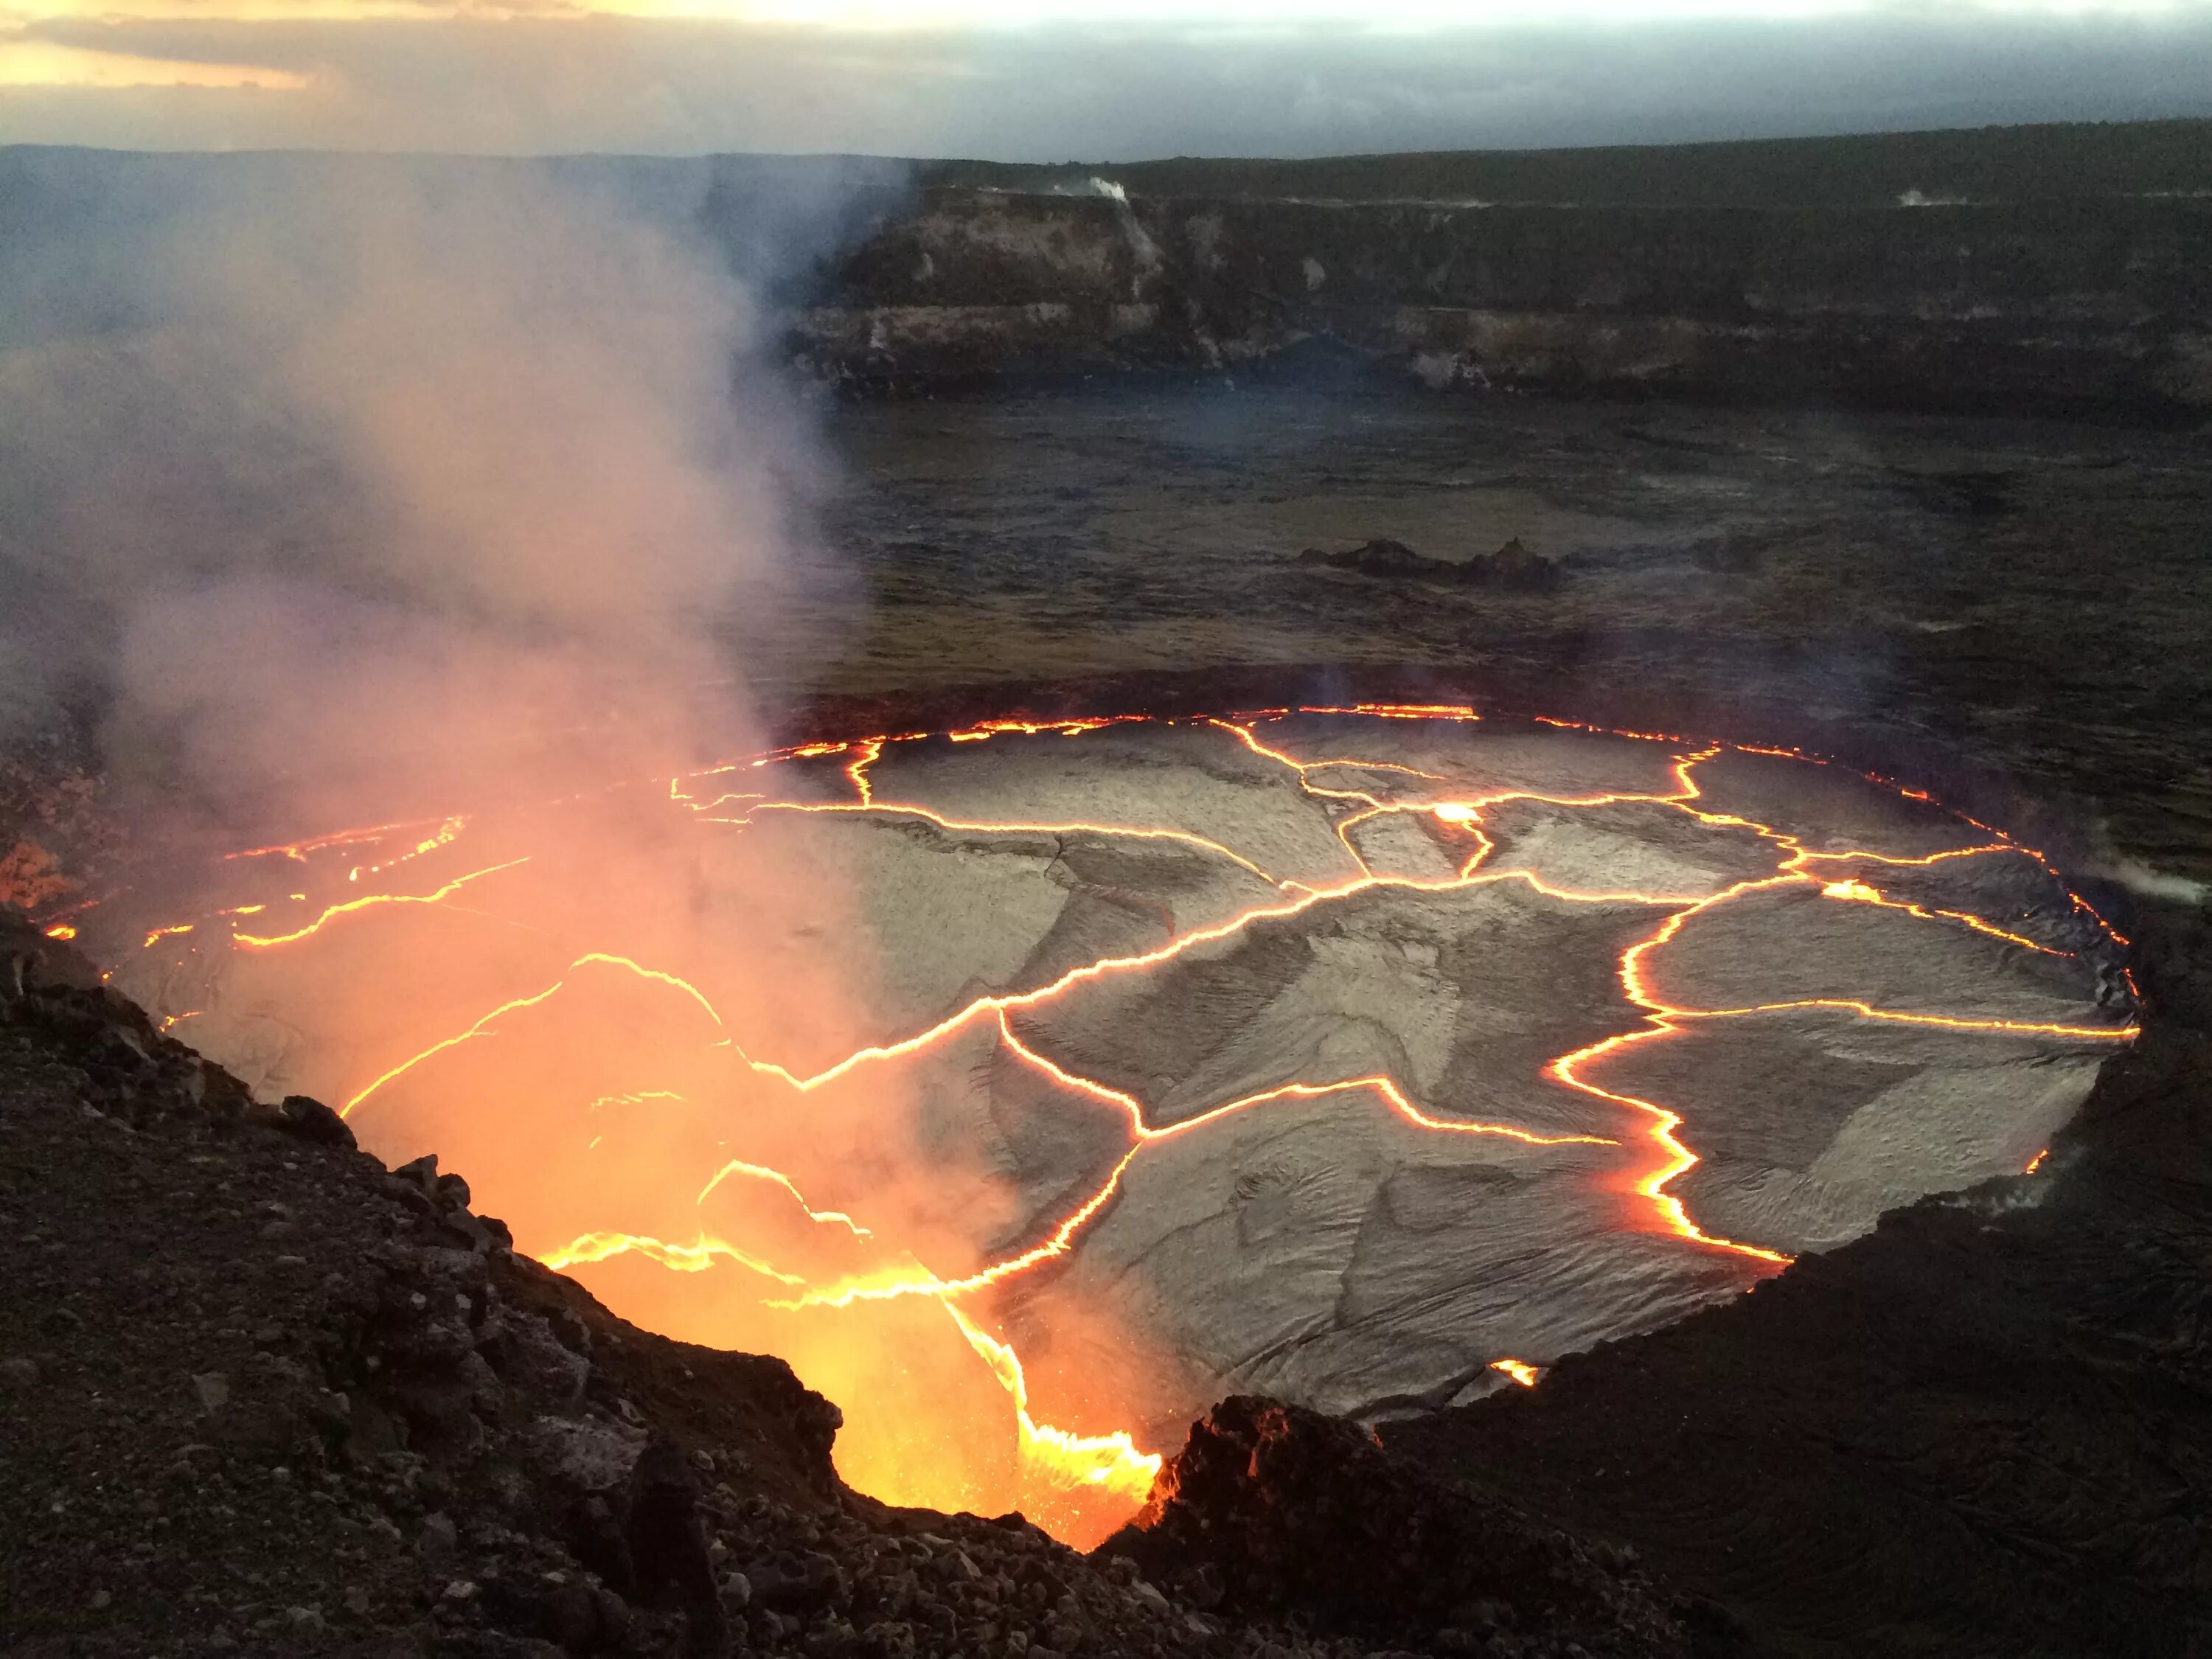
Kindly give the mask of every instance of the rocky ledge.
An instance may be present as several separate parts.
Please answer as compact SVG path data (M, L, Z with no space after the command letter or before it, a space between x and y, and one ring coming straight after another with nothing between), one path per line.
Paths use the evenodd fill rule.
M1533 1522L1494 1497L1437 1480L1351 1423L1262 1398L1229 1398L1194 1426L1185 1449L1166 1467L1141 1515L1102 1546L1102 1554L1127 1559L1177 1594L1249 1617L1298 1616L1438 1654L1511 1656L1559 1650L1601 1659L1685 1659L1694 1651L1692 1626L1713 1622L1690 1607L1668 1607L1630 1549L1584 1542Z

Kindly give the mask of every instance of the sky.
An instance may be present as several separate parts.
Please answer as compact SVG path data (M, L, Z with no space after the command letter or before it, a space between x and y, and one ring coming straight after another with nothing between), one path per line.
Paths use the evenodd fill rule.
M1867 3L1865 0L0 0L0 141L167 149L283 148L546 153L830 152L1036 161L1126 161L1173 155L1306 155L1395 150L1658 142L2212 113L2212 0L2117 0L2112 3Z

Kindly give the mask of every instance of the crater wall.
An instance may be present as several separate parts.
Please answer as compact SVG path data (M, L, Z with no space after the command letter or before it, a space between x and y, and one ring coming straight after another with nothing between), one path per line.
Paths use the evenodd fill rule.
M1571 205L1317 201L1224 196L1135 198L939 185L921 190L823 270L814 295L792 313L790 350L812 373L857 387L895 392L1052 377L1200 370L1420 382L1434 389L1627 392L1745 401L1844 402L1888 408L2106 412L2187 419L2212 403L2212 199L2188 194L1877 205Z
M2212 121L1641 149L1040 168L851 157L543 158L289 155L165 155L18 147L0 150L0 344L128 322L143 297L114 273L161 267L176 228L276 191L441 190L464 178L532 176L706 231L754 294L795 366L850 392L896 394L1195 372L1474 392L1521 390L1961 412L2078 414L2193 424L2212 403Z

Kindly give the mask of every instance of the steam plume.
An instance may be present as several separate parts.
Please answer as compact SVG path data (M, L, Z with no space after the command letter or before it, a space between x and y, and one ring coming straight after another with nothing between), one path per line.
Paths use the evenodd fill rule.
M64 252L97 285L119 257L135 259L137 279L106 300L106 317L18 345L0 362L11 584L27 600L9 630L15 702L33 706L64 671L106 681L112 744L170 793L181 783L226 811L327 805L319 796L368 787L387 805L395 769L418 798L534 746L678 757L699 739L725 748L744 736L711 630L741 588L758 604L794 556L790 486L808 465L804 442L761 377L732 374L757 322L748 296L677 224L628 215L607 193L556 187L526 168L233 167L161 236L118 248L94 212L92 234Z
M641 211L612 188L525 165L261 157L141 172L69 216L72 234L14 244L0 275L18 300L0 334L0 514L8 525L1 692L19 732L74 707L94 732L112 803L133 825L137 900L191 868L196 904L231 904L184 855L420 816L420 848L360 857L422 860L419 882L301 859L302 902L283 923L255 915L219 952L120 951L120 982L150 1002L190 995L191 1041L271 1096L295 1090L349 1106L364 1143L392 1163L434 1149L511 1222L522 1249L553 1255L595 1227L666 1242L707 1273L606 1267L594 1281L635 1317L697 1340L789 1354L811 1382L857 1409L840 1451L848 1477L888 1497L973 1506L1010 1501L1012 1408L973 1342L936 1303L805 1316L768 1306L799 1270L823 1279L895 1266L917 1249L957 1270L1006 1206L992 1179L896 1079L807 1097L745 1067L737 1044L765 1036L777 1058L814 1066L860 1045L873 962L833 849L763 831L694 836L670 819L671 777L765 745L748 690L830 575L805 532L819 465L804 420L759 362L763 315L684 203ZM445 893L394 927L333 925L307 956L281 944L370 890ZM931 1412L868 1409L919 1389ZM179 184L182 200L155 200L148 178Z

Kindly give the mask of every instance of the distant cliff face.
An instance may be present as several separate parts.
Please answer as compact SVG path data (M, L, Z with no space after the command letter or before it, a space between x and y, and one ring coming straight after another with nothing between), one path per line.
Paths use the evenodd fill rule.
M0 347L32 343L42 328L107 329L126 318L178 224L292 197L524 179L586 192L718 241L733 272L785 321L788 356L806 374L871 395L1151 372L1346 376L1454 390L1540 389L1915 409L2098 413L2195 421L2212 400L2212 121L2185 121L1621 149L1360 157L1307 161L1167 161L1109 170L1138 193L1097 183L1088 169L825 157L571 158L526 161L434 156L174 155L0 147Z
M1839 400L1887 406L2187 414L2212 407L2212 203L2189 197L1869 207L1562 206L1161 198L930 189L841 258L791 325L793 357L823 379L887 392L1048 376L1199 369L1352 374L1447 388L1632 390L1735 399Z

